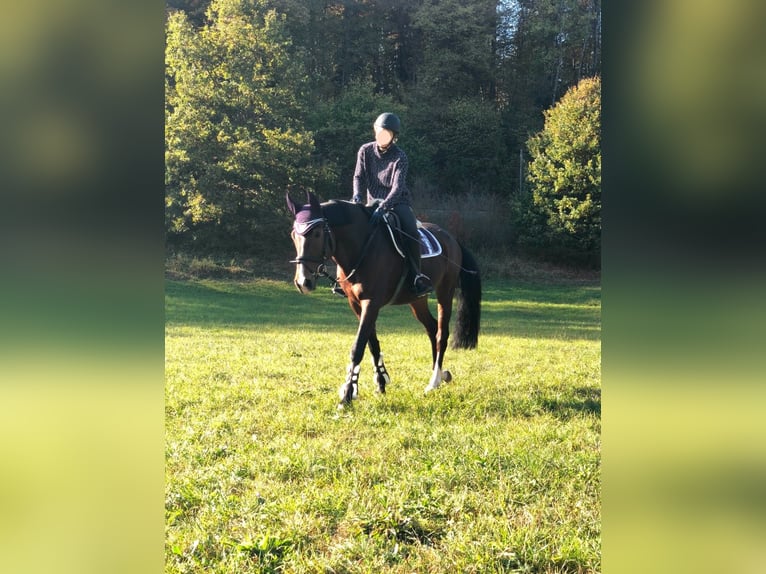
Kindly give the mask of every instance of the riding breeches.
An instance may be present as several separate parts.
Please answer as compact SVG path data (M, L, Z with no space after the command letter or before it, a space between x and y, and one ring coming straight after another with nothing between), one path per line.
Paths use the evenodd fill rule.
M416 274L420 272L420 259L421 259L416 217L410 206L404 203L402 203L391 208L398 216L405 245L410 259L415 269Z

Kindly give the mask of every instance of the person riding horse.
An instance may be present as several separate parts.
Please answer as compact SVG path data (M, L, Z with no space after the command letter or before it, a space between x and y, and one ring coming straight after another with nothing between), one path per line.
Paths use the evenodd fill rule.
M381 113L374 123L375 141L362 145L358 152L353 181L353 191L352 202L363 203L366 198L368 204L378 201L377 207L369 221L374 225L378 225L388 212L393 212L398 216L410 266L413 272L412 291L419 297L424 296L433 291L433 286L430 278L421 272L421 258L416 219L411 206L411 193L406 184L408 161L406 154L396 143L401 127L400 119L394 113Z
M316 289L319 277L328 277L325 264L331 260L337 267L344 293L351 309L359 321L356 336L351 347L345 381L338 390L339 408L346 408L358 395L361 364L367 346L371 354L374 368L373 380L382 394L390 382L377 333L377 320L382 309L388 305L409 305L415 318L424 326L429 338L432 356L431 376L424 392L432 391L452 378L450 373L442 367L449 340L455 348L471 349L477 346L481 309L481 280L478 265L472 254L445 230L432 223L421 224L439 242L439 252L423 260L423 267L431 278L438 311L436 317L431 313L428 297L419 297L404 285L409 266L385 233L370 233L369 212L349 201L331 200L321 203L313 192L307 191L305 204L296 203L286 192L287 207L294 218L291 236L297 256L292 260L296 265L293 283L301 293L308 294ZM449 328L455 295L457 298L457 311L454 329Z

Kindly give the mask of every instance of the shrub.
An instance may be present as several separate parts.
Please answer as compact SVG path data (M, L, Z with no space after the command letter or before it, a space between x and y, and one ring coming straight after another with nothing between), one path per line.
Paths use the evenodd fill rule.
M544 128L528 140L527 146L532 157L527 178L531 189L530 196L517 198L514 205L516 222L520 228L519 242L522 246L544 250L549 253L597 260L600 254L601 216L600 78L585 79L568 91L554 107L546 111Z

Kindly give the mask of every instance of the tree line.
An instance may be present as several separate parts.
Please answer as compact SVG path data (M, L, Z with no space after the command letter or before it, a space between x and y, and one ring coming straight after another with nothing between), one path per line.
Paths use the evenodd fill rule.
M601 57L601 0L166 0L166 230L169 245L195 250L240 252L284 236L283 200L285 191L312 189L325 199L349 197L356 150L372 138L371 123L382 110L397 113L404 123L399 142L410 158L409 183L414 190L428 188L446 196L487 192L513 207L513 224L521 246L597 252L600 222L600 140L591 138L587 153L598 153L598 174L570 173L575 190L563 185L557 169L572 170L572 161L591 161L582 147L572 156L548 156L548 175L535 175L532 167L554 140L539 135L559 120L583 126L578 112L570 110L563 119L548 116L584 79L600 77ZM582 228L560 223L574 214L591 218ZM559 239L576 228L589 229L589 238ZM600 120L600 83L596 84L599 117L588 116L590 133ZM561 203L567 194L589 207ZM583 138L572 134L563 144ZM593 86L581 93L595 94Z

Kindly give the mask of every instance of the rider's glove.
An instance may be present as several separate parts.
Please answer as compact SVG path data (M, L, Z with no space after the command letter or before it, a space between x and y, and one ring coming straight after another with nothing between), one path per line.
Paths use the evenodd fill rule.
M379 207L373 212L373 213L370 219L370 224L372 225L376 225L380 222L384 215L385 211Z

